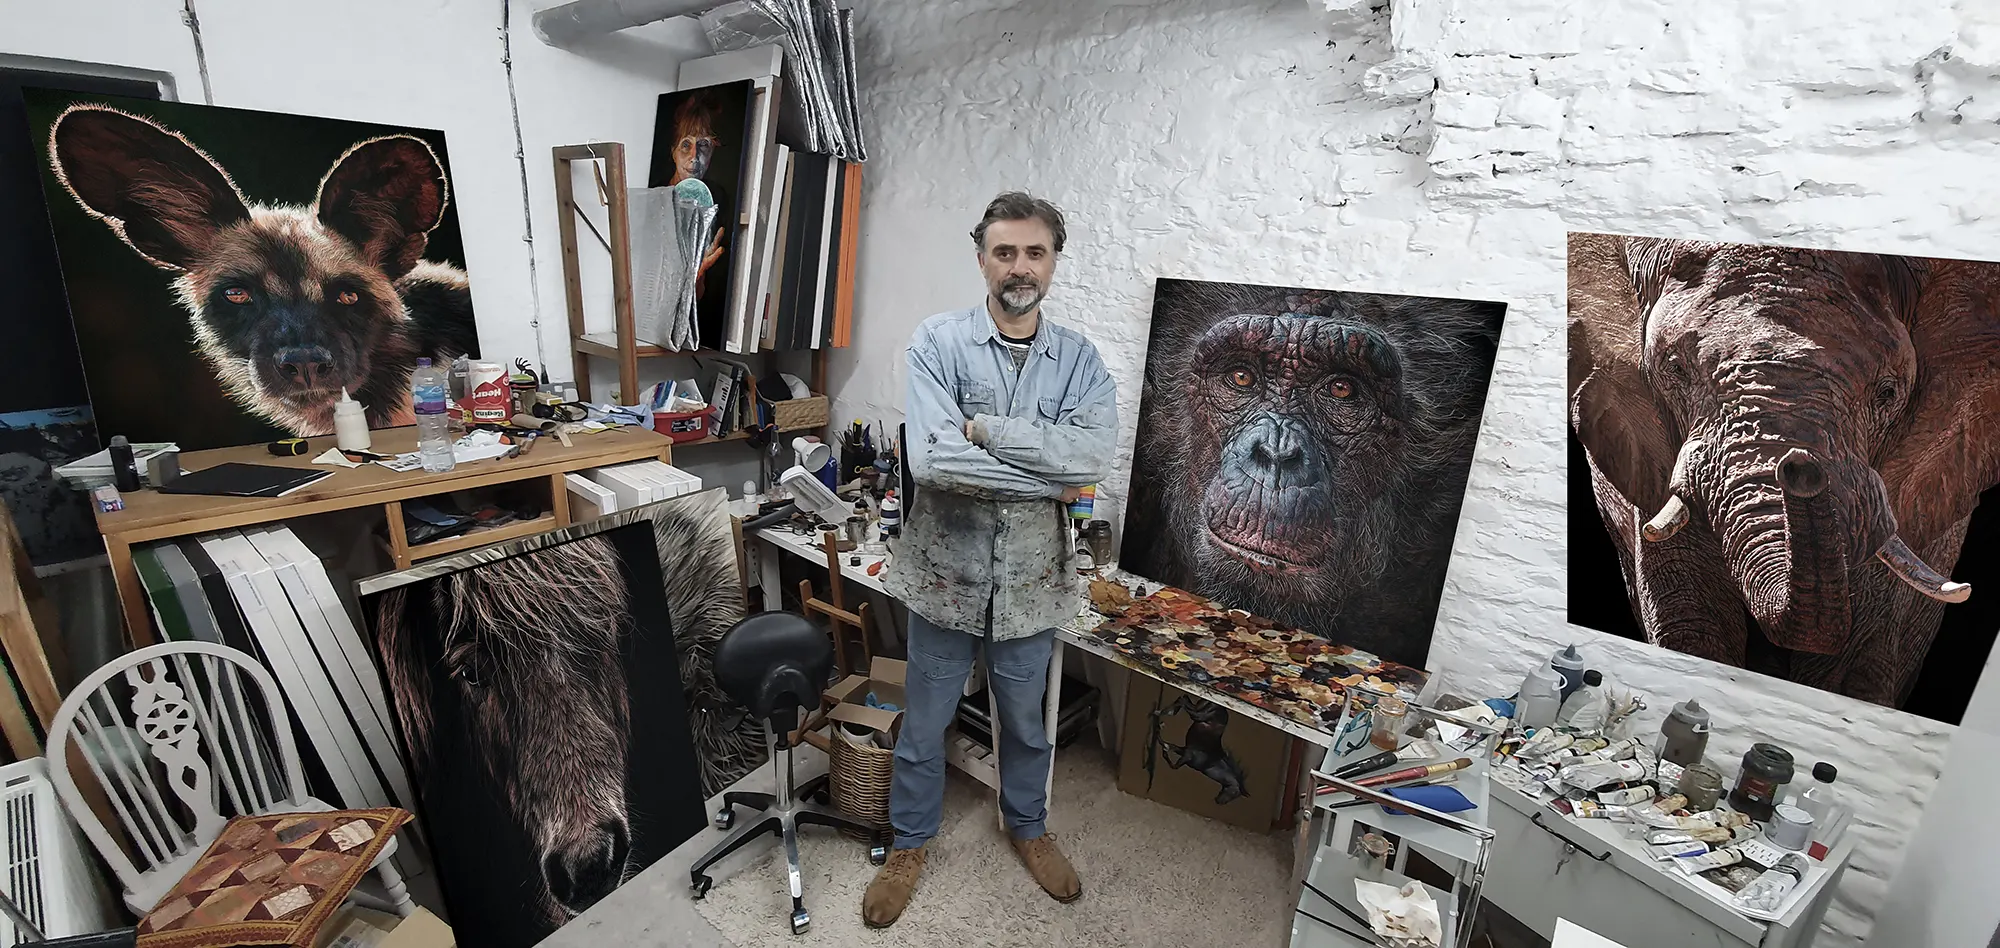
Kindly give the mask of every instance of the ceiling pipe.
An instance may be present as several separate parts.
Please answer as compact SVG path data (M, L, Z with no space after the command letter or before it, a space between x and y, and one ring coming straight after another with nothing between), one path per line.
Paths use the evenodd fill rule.
M574 0L535 13L532 18L533 30L544 43L560 47L591 37L609 34L620 30L674 17L697 14L720 5L725 0Z

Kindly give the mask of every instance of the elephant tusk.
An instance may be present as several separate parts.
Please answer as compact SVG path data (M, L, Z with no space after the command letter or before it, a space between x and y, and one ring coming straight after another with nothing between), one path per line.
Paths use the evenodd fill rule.
M1689 521L1690 513L1686 504L1678 494L1671 494L1659 512L1642 527L1642 534L1646 540L1656 542L1665 540L1675 535Z
M1949 603L1965 602L1971 593L1969 584L1954 582L1939 574L1911 550L1898 535L1893 537L1875 556L1896 576L1904 582L1930 598Z

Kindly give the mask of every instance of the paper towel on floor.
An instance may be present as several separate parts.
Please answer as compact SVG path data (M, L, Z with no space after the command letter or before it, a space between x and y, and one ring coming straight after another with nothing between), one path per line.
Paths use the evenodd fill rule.
M1402 946L1440 946L1442 942L1442 929L1437 907L1429 892L1420 882L1412 881L1400 889L1384 884L1356 879L1356 897L1365 911L1375 934L1388 940L1388 944Z

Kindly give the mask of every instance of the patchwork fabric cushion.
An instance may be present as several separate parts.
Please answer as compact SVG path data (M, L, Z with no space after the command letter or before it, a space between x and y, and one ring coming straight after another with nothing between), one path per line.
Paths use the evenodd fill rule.
M400 807L234 817L186 875L137 926L138 948L226 948L249 945L279 945L310 948L320 930L411 814Z

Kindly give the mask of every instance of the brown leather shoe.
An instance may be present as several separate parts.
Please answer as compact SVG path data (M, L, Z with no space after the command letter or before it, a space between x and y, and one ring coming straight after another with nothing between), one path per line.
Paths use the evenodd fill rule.
M1082 895L1080 881L1071 864L1055 845L1054 834L1046 834L1026 841L1010 837L1010 841L1037 883L1060 903L1072 903Z
M872 928L884 928L897 921L911 898L926 860L926 851L921 847L910 849L892 849L886 861L864 893L862 913L865 924Z

